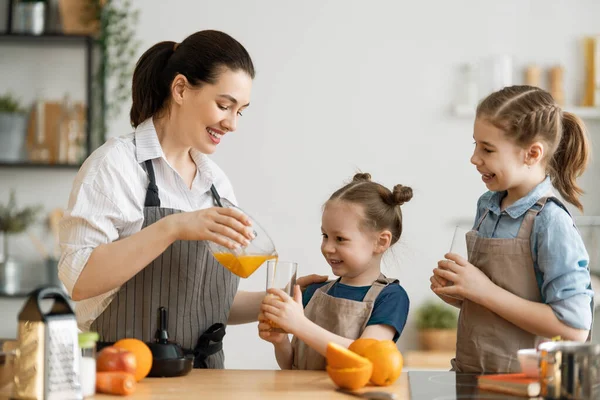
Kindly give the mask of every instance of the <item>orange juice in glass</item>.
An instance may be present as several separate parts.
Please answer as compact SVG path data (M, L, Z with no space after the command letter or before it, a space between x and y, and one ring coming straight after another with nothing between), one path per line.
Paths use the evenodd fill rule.
M267 260L267 274L266 287L267 289L274 288L278 288L282 290L291 297L293 297L293 290L296 283L298 264L294 262L285 261L281 261L277 259ZM287 333L279 327L273 321L267 321L272 328L269 330L272 332ZM278 296L271 294L267 294L267 296L278 297Z

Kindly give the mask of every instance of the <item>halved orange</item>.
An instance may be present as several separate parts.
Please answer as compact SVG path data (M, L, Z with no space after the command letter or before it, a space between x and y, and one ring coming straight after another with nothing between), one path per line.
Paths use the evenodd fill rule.
M372 364L369 360L357 354L342 346L332 342L330 342L327 347L326 354L327 363L331 368L338 369L360 368Z
M326 370L329 376L336 385L341 388L351 390L359 389L363 387L368 383L372 373L372 366L370 363L362 367L356 368L346 368L338 369L327 366Z
M350 350L364 357L364 353L367 347L378 342L378 340L377 339L369 338L360 338L356 340L347 348Z

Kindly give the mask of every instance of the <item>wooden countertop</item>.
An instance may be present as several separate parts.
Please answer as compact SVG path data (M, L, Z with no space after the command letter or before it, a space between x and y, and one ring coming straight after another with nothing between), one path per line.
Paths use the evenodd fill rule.
M115 399L142 400L183 400L192 399L229 400L239 399L250 400L256 399L267 400L275 399L348 400L356 397L336 391L336 387L324 371L235 370L212 370L194 369L187 376L174 378L147 378L138 383L135 394L125 397L99 394L85 399L104 400ZM395 400L410 400L408 384L407 372L403 372L401 376L393 385L385 387L367 386L360 391L384 391L396 394ZM0 390L0 400L8 400L11 392L10 385Z
M273 399L308 399L315 400L344 399L348 400L355 397L335 391L336 387L324 371L235 370L200 370L194 369L188 376L176 378L147 378L138 383L136 391L133 395L124 398L129 399L177 400L196 399L226 400L239 399L249 400L256 399L268 400ZM386 387L380 387L370 386L366 387L361 391L385 391L395 393L397 400L409 400L409 394L407 373L403 372L402 376L393 385ZM90 399L105 400L123 398L119 397L98 394Z

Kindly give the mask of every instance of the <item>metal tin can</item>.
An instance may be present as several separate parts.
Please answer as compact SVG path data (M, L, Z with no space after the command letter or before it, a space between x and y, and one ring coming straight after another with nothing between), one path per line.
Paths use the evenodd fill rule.
M600 399L600 344L573 342L548 342L540 346L540 370L541 394L544 398L553 399Z

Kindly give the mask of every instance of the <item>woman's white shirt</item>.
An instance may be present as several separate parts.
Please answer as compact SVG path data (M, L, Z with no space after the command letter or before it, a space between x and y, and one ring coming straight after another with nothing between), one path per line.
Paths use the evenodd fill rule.
M144 202L149 181L144 165L145 160L152 160L159 192L161 207L190 211L214 207L210 186L214 185L221 196L237 204L231 183L223 171L205 155L195 150L190 153L197 166L198 170L190 189L176 171L170 166L163 153L151 118L137 127L133 133L110 139L90 155L76 176L69 199L69 203L60 227L61 258L59 262L59 276L70 295L93 250L98 246L127 237L141 230L144 218ZM76 314L79 328L85 331L110 303L119 288L109 292L75 303ZM112 266L106 266L107 274Z

